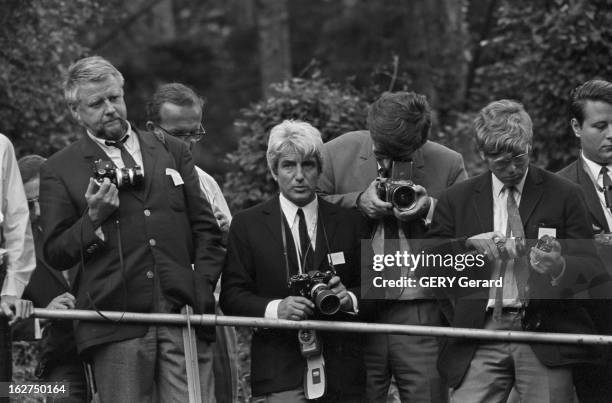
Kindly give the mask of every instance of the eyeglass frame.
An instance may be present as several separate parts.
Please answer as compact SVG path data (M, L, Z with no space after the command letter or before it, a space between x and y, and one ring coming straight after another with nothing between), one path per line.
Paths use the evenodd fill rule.
M196 137L198 138L194 140L196 142L200 140L206 135L206 131L202 123L199 124L198 131L197 133L191 132L187 134L182 133L180 134L175 134L170 132L166 129L160 125L156 123L152 123L166 134L173 137L183 138L190 139Z
M511 163L515 166L521 165L525 161L522 161L523 158L529 155L530 147L528 146L526 151L520 154L515 155L509 158L502 157L494 159L488 155L484 153L482 154L484 158L489 159L491 164L495 166L496 168L501 169L506 169Z

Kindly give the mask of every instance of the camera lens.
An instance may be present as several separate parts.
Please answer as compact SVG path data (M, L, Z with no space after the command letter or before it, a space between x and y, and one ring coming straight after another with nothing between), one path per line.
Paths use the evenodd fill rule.
M413 188L409 186L398 186L393 192L391 202L397 209L402 210L408 210L414 206L416 201L416 196L415 192Z
M332 315L338 312L340 308L340 300L338 296L329 289L327 285L323 284L317 284L312 288L311 293L312 299L315 305L320 312L326 315Z

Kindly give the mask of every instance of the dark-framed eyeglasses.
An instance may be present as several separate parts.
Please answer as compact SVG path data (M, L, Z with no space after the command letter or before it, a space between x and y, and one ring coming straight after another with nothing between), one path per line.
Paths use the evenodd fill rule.
M201 122L197 129L190 131L175 131L171 132L166 129L159 124L155 124L155 126L162 130L165 134L182 139L186 139L191 141L196 142L202 139L206 135L206 131Z
M529 159L529 147L526 151L520 154L514 155L510 157L499 157L495 158L490 155L485 155L489 161L490 164L497 169L504 169L513 164L515 167L524 165Z

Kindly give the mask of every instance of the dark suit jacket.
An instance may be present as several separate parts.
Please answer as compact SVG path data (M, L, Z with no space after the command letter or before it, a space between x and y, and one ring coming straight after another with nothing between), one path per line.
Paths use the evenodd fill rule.
M596 244L597 249L603 263L606 268L606 278L596 278L590 288L590 295L593 299L587 305L589 311L599 331L606 334L612 334L612 283L609 276L612 275L612 246ZM578 159L557 173L558 175L575 183L581 187L589 213L591 227L593 234L604 232L610 233L610 229L606 220L603 209L595 189L595 185L588 174L584 169L582 158Z
M601 273L603 269L594 248L586 207L577 186L535 166L530 166L523 190L519 207L526 238L535 242L540 227L555 228L557 238L561 241L566 264L565 272L558 286L551 286L549 275L540 275L531 269L529 279L530 299L525 320L528 330L576 333L593 333L593 324L580 302L564 298L571 295L576 289L588 285L588 279ZM453 186L441 195L428 236L433 238L452 239L438 247L437 252L466 253L465 241L468 237L493 230L492 174L488 172ZM443 341L439 361L439 370L448 380L452 388L460 384L479 343L473 341L450 338ZM453 327L482 328L485 322L488 288L462 289L460 294L451 297L457 298L454 311L449 313L449 321ZM547 366L567 365L591 360L599 350L577 345L532 344L532 348L540 361ZM487 264L482 268L467 269L459 274L478 279L491 279L491 265ZM455 270L447 270L444 275L457 275Z
M52 320L45 327L42 338L39 343L40 355L37 373L43 376L46 371L57 365L64 363L78 361L78 357L72 321ZM60 271L54 270L49 267L38 257L42 255L42 234L39 227L33 225L33 233L37 257L37 265L23 293L22 298L32 301L36 308L45 308L57 296L67 292L72 292L68 283ZM13 339L35 340L34 318L17 323L13 328Z
M157 276L165 299L171 305L172 311L178 311L185 303L193 306L197 312L214 313L214 302L212 291L222 266L223 252L220 232L208 202L201 192L191 156L186 145L168 135L163 143L149 132L137 133L143 158L145 184L143 190L119 189L120 205L118 210L100 225L105 237L104 242L96 235L94 226L87 213L87 205L84 197L95 159L110 159L87 135L48 159L41 169L40 203L41 207L41 223L44 235L44 259L55 269L64 270L83 262L80 278L76 285L77 309L90 309L120 311L152 312L154 308L154 281ZM77 322L76 337L80 351L99 344L139 337L145 334L147 325L94 322ZM176 185L166 169L173 169L179 173L185 183ZM208 329L208 337L214 338L214 329Z
M278 197L241 212L234 216L230 229L227 256L222 277L221 306L225 314L258 317L264 317L266 307L272 300L285 298L290 295L283 251L280 202ZM295 389L302 385L305 362L300 353L296 331L263 329L254 332L251 349L251 383L254 396ZM321 270L326 270L328 266L326 257L328 253L343 252L346 264L336 264L335 268L344 285L359 297L360 262L360 250L361 216L356 212L338 207L319 199L319 221L317 231L314 266ZM342 396L363 396L365 392L365 373L363 367L359 335L340 333L321 333L328 382L327 397L334 397L342 401ZM291 273L296 274L298 270L292 238L288 238L287 244ZM353 320L354 316L341 312L330 319ZM288 237L292 234L286 225ZM329 242L329 249L326 244L325 237Z

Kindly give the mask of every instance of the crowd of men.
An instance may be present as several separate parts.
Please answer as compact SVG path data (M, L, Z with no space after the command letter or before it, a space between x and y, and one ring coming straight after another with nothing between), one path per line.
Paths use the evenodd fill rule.
M147 106L146 131L133 127L128 120L121 73L105 59L94 55L77 61L68 68L64 96L71 115L83 129L80 139L47 159L28 155L17 162L11 143L0 134L2 254L4 267L0 316L1 380L11 380L10 337L42 339L38 373L41 380L69 382L71 394L61 401L140 402L185 402L196 397L204 402L236 402L236 334L232 327L197 327L196 332L163 324L138 324L112 320L72 322L29 318L33 307L125 312L214 313L296 321L308 319L582 334L612 334L612 82L590 80L570 92L568 122L582 146L576 161L556 175L530 163L533 146L532 120L521 103L502 99L486 105L474 119L475 146L487 169L483 174L468 179L461 154L429 139L433 115L426 97L412 92L384 93L368 108L367 130L346 133L325 144L318 129L306 122L287 120L270 129L266 155L269 171L279 188L276 197L232 215L216 181L193 163L190 148L203 137L202 100L190 87L176 83L160 85ZM253 402L385 402L393 380L402 402L575 402L605 402L612 392L612 357L606 347L577 344L538 344L386 334L259 328L252 332L250 378ZM475 281L471 287L430 288L423 286L372 288L372 256L399 252L480 255L484 264L477 270L460 271L441 267L387 266L381 275L389 282L433 276L466 276ZM185 356L196 353L197 373ZM501 278L501 286L483 286Z

